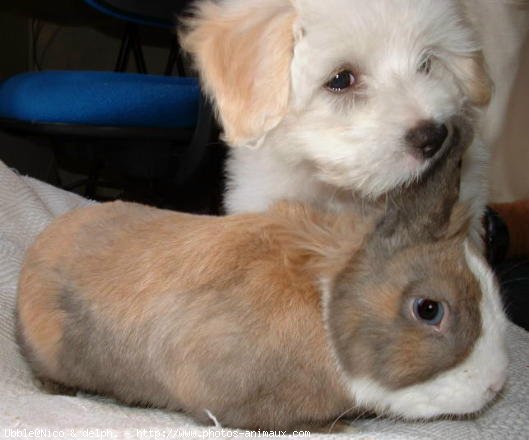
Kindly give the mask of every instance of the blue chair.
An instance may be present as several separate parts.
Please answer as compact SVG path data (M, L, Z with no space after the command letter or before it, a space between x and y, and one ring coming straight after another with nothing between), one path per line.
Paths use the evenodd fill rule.
M157 0L153 1L137 0L84 0L87 4L105 14L110 15L125 21L142 25L146 25L165 28L174 28L174 23L173 16L179 13L187 6L188 2L176 0Z
M199 86L195 78L127 73L72 71L44 71L23 73L10 78L0 84L0 117L8 120L7 124L14 128L18 127L37 132L46 129L56 133L75 130L88 136L99 135L98 129L103 128L105 137L113 130L119 136L121 127L128 134L170 137L179 139L182 133L180 129L193 129L197 121L200 96ZM141 128L137 133L133 128Z
M133 52L138 72L147 73L145 62L141 46L139 26L151 26L168 29L173 29L175 24L172 18L183 11L189 2L185 1L163 0L150 1L138 0L84 0L86 4L103 13L121 20L127 23L123 37L121 47L116 65L115 71L125 71L128 63L130 52ZM180 76L185 73L184 65L180 53L180 48L176 38L171 39L171 49L165 71L165 75L170 75L175 65Z
M131 168L133 177L150 178L169 178L180 184L195 173L205 155L205 147L217 134L209 104L202 98L197 78L145 74L146 68L138 36L138 25L169 28L173 26L171 13L177 4L181 9L186 2L171 1L147 2L135 0L85 0L89 5L109 15L128 22L115 70L119 72L55 71L34 72L19 74L0 83L0 128L17 134L47 137L52 140L55 150L67 153L70 158L75 155L84 157L89 169L85 195L95 197L99 178L109 164L119 168ZM141 169L137 159L161 152L161 169ZM134 53L139 73L125 73L130 52ZM176 44L171 50L166 71L171 71L177 57L178 48ZM123 159L123 152L131 151L132 160ZM68 147L59 146L66 142Z

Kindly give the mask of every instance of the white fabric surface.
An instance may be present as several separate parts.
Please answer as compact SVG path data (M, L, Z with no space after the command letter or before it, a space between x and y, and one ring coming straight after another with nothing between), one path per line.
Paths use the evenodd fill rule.
M0 438L60 436L71 438L218 438L246 434L242 432L223 433L218 429L200 426L184 415L161 410L126 407L106 398L83 395L73 397L45 394L37 388L26 364L18 351L14 334L14 318L17 277L25 251L37 234L56 216L71 209L91 202L28 177L21 177L0 162ZM489 439L529 439L529 333L511 324L508 329L508 345L511 360L508 383L501 398L478 418L462 421L440 421L424 423L407 423L381 419L356 421L349 432L331 435L335 437L358 439L431 439L478 440ZM313 434L311 438L330 437L324 434Z

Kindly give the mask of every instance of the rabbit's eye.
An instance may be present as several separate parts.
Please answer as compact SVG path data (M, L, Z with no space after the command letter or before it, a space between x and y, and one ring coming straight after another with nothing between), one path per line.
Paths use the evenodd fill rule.
M415 318L420 321L423 321L425 324L434 326L440 324L444 316L444 307L442 303L428 299L424 298L415 298L413 302L413 313Z

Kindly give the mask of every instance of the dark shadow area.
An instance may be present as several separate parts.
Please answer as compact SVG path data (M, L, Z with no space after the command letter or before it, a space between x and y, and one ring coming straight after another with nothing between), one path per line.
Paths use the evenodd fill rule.
M508 317L516 324L529 331L529 260L517 260L505 262L496 266L495 269L499 279L504 306Z

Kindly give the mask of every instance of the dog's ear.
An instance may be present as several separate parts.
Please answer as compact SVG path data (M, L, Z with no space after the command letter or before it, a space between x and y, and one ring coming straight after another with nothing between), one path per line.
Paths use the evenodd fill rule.
M459 56L455 63L455 73L460 80L464 92L472 104L478 106L486 106L490 101L492 96L493 86L492 81L489 76L482 52L478 51L471 55L467 56Z
M234 0L219 2L199 0L191 17L182 21L183 26L179 36L182 47L193 56L205 90L215 103L224 131L225 140L232 146L253 144L268 131L277 125L285 113L288 105L290 85L290 66L294 44L293 29L296 13L292 2L288 0Z

